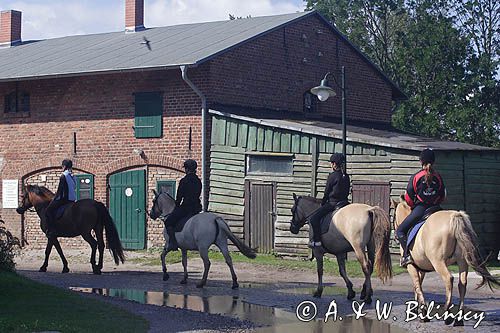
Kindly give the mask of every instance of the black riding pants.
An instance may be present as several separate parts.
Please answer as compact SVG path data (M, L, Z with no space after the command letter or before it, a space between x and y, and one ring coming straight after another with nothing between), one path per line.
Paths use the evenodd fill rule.
M409 230L420 221L428 207L428 206L420 204L416 206L415 206L412 211L403 221L398 227L396 231L396 235L398 239L401 239L406 238Z
M313 228L313 238L314 242L318 242L321 241L321 232L320 223L323 217L327 215L329 213L335 210L335 206L334 205L330 203L325 203L327 204L323 205L314 212L310 217L310 222Z

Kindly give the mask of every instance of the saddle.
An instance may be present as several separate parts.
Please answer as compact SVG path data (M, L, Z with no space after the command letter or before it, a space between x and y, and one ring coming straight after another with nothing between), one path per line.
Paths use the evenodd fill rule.
M70 202L58 208L55 212L54 216L56 220L59 220L63 216L66 209L70 207L75 203L71 202Z
M192 215L189 215L184 217L178 221L177 222L173 227L173 231L176 232L181 232L188 220L196 214ZM169 216L167 215L162 219L164 220Z
M335 207L334 211L331 212L324 216L320 223L320 225L321 235L322 235L328 232L330 227L333 216L342 208L350 204L346 201L342 201L344 202L339 202Z
M411 228L410 229L408 233L407 240L407 244L408 248L409 248L418 233L418 232L423 225L430 216L434 213L443 209L439 206L433 206L431 207L430 207L425 211L423 216L418 223Z

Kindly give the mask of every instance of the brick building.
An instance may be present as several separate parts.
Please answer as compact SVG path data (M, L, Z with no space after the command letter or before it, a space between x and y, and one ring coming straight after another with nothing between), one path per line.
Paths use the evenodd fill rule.
M79 197L92 197L107 204L115 219L126 248L140 248L161 245L161 222L150 220L146 213L152 201L151 189L162 188L173 193L177 182L183 175L181 166L184 159L194 158L200 161L206 153L205 191L208 195L211 116L207 111L237 108L250 117L268 109L286 114L290 118L311 118L335 122L340 116L340 99L320 104L311 99L309 91L328 71L338 76L341 66L346 67L349 90L349 122L379 128L389 128L394 101L404 98L403 94L384 74L318 13L311 12L155 28L143 28L143 0L127 0L125 29L121 32L66 37L36 41L21 41L21 13L16 11L2 11L0 21L0 176L3 181L17 181L19 194L24 184L40 184L55 190L62 158L72 158L79 181ZM38 226L38 219L32 212L20 217L13 208L1 206L0 214L11 229L31 246L44 246L45 238ZM83 244L80 238L62 240L62 244ZM202 144L203 114L205 118L205 150ZM2 188L0 202L5 202Z

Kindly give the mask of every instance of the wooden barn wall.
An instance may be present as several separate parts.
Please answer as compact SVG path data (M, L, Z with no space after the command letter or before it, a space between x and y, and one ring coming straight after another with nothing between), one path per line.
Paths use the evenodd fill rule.
M293 192L299 195L310 195L314 192L317 198L322 198L327 176L331 170L329 160L330 153L342 151L342 144L340 140L276 128L272 128L228 118L213 116L209 210L224 215L237 235L244 238L244 179L253 179L275 181L277 186L275 246L276 253L284 255L307 255L308 230L306 226L297 236L289 232ZM494 223L494 216L498 216L500 185L498 154L488 157L460 152L438 152L436 167L444 177L448 192L448 198L443 207L450 209L464 209L464 187L473 189L467 192L468 208L478 233L498 232L498 222ZM409 177L421 167L418 158L419 152L350 142L347 147L348 159L348 171L353 182L360 181L382 182L390 184L390 194L392 199L399 200L399 196L404 193ZM293 154L293 176L245 176L245 155L252 152L287 153ZM482 240L487 240L491 236L480 236ZM392 241L393 249L397 251L396 243ZM317 157L315 163L312 156L314 152ZM316 183L312 183L315 173ZM464 179L464 160L466 166ZM496 180L490 180L496 175Z

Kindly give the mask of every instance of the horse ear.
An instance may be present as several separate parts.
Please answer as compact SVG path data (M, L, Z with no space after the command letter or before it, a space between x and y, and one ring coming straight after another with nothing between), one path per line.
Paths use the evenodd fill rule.
M295 193L293 193L293 197L294 201L297 201L297 197Z
M395 200L391 198L390 201L391 199L391 206L392 208L396 208L398 204L399 203Z
M401 194L399 198L401 203L405 202L405 198L404 194Z

